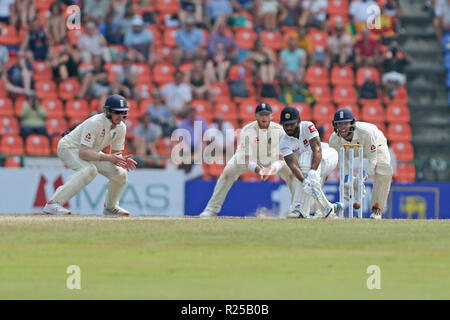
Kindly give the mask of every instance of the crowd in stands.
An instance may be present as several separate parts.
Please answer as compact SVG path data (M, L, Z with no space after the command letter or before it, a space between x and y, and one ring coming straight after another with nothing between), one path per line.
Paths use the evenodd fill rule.
M315 121L322 129L326 141L332 132L331 120L335 110L341 107L351 108L357 119L377 124L392 143L394 151L400 151L397 160L406 162L413 159L404 67L412 61L402 50L397 39L402 30L400 23L401 9L397 0L205 0L2 0L0 8L0 68L3 83L0 88L0 136L14 136L15 141L22 139L23 154L40 154L32 144L38 144L42 154L56 154L56 145L62 131L72 128L92 114L100 111L107 96L116 93L124 95L131 105L128 120L127 149L143 159L140 166L165 166L166 159L149 157L169 157L172 143L169 136L179 127L192 132L194 119L202 119L202 129L224 130L241 128L253 119L254 108L260 100L270 103L274 111L274 121L278 121L280 112L285 104L300 108L302 119ZM81 23L76 29L67 27L75 21L68 10L70 4L81 7ZM189 143L193 151L203 144L201 137L194 137ZM374 22L369 13L371 8L380 13ZM8 143L3 141L1 153L8 153ZM211 177L221 170L210 169ZM445 18L439 23L446 29ZM411 175L405 175L404 180L411 180ZM222 145L234 143L227 140Z

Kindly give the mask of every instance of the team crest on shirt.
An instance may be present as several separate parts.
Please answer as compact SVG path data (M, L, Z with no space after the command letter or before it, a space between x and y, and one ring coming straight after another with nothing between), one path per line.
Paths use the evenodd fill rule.
M105 135L105 129L103 129L101 133L101 137L104 137Z
M91 135L89 132L85 137L86 140L89 141L91 140Z
M306 139L304 139L303 142L305 146L308 145L308 140Z

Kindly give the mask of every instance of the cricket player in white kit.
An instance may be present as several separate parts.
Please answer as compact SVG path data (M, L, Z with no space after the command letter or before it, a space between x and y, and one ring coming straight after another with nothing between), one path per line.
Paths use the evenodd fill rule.
M238 178L241 175L247 171L255 172L260 176L261 180L266 181L271 175L278 174L286 182L290 189L292 195L294 195L296 182L285 162L280 155L279 148L279 142L284 132L282 127L278 124L272 121L272 110L270 105L266 103L261 103L256 107L255 114L256 121L251 122L242 129L240 135L240 142L236 152L228 162L217 182L212 196L200 217L215 217L221 209L226 196L232 185Z
M103 215L119 215L128 216L129 212L118 205L121 194L127 182L127 170L135 169L137 164L129 155L122 155L121 152L124 148L126 127L123 121L127 116L129 108L126 99L119 95L112 95L105 102L105 113L95 115L86 120L59 141L57 150L58 156L65 165L71 169L76 171L65 184L58 188L42 210L46 214L70 214L69 210L63 207L67 202L87 185L100 173L109 179L105 205ZM111 155L102 152L107 146L111 147Z
M369 160L365 173L364 182L370 175L375 174L371 201L370 205L371 211L370 219L380 219L386 208L386 204L390 189L393 172L390 162L390 156L386 139L382 132L374 125L369 123L357 121L351 111L347 109L340 109L335 113L333 122L334 132L330 138L330 146L339 152L342 144L359 144L363 145L363 157ZM358 179L354 179L356 189ZM348 149L346 156L348 160Z
M286 107L282 110L280 122L285 132L280 142L280 151L293 174L298 180L288 218L309 218L312 204L314 200L322 213L323 211L323 217L333 216L343 209L343 204L338 202L333 204L328 201L322 190L323 185L326 179L336 168L338 161L338 156L337 152L325 143L321 143L318 131L313 123L308 121L301 121L299 112L296 108L290 107Z

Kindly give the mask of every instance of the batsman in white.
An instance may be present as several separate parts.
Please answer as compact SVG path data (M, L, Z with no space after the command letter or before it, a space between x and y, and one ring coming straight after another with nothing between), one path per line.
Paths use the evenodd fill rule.
M65 165L71 169L76 171L65 184L59 187L44 207L43 212L49 214L70 214L69 210L63 207L67 202L87 185L100 173L110 180L108 186L103 214L128 216L129 212L118 205L120 197L127 182L127 171L135 169L137 164L129 155L122 155L125 141L126 127L123 121L127 116L129 108L126 99L119 95L111 95L105 102L105 113L95 115L86 120L65 136L59 141L57 149L58 156ZM101 151L110 146L111 154L106 154Z
M272 121L272 109L270 105L266 103L261 103L256 107L255 114L256 120L248 124L241 130L240 137L240 142L236 151L232 158L229 160L217 182L212 196L200 217L215 217L221 209L226 196L232 185L238 178L241 175L247 171L256 172L264 182L272 175L277 174L286 182L290 189L292 195L294 194L296 182L285 162L280 155L279 148L279 143L284 129L278 124Z
M333 123L334 131L330 138L330 146L339 152L342 144L359 144L363 145L363 157L369 161L366 169L365 167L365 175L363 180L366 181L369 175L375 174L371 201L370 205L371 211L370 219L380 219L386 208L386 204L390 189L393 172L390 162L390 156L386 138L376 125L356 120L352 112L348 109L341 109L335 112ZM354 190L358 188L357 183L358 179L354 179L355 183ZM346 157L348 160L348 153Z
M301 121L299 112L296 108L290 107L286 107L282 110L280 122L285 132L280 142L280 149L283 156L292 173L298 180L288 218L310 218L311 204L315 201L324 218L338 214L343 208L343 204L339 202L333 204L328 201L322 190L322 187L327 177L335 170L338 160L338 156L337 152L325 143L321 143L319 134L313 123L308 121Z

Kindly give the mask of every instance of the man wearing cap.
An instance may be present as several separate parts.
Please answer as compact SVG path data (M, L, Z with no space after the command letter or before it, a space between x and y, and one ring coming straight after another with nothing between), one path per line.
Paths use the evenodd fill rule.
M104 108L105 112L91 117L80 124L72 131L64 136L58 143L58 156L65 165L76 172L72 175L66 183L58 188L42 210L46 214L71 214L70 210L63 208L65 204L93 180L99 172L109 180L103 215L112 215L128 216L129 212L118 205L124 188L127 182L127 171L136 168L136 162L128 155L121 155L125 145L126 127L123 121L127 116L129 108L126 99L119 95L112 95L106 100ZM107 146L111 146L111 154L102 152Z
M206 50L202 47L206 46L204 35L201 29L195 27L195 19L191 16L187 16L185 23L185 27L178 30L176 37L176 42L177 48L173 51L174 63L178 67L182 62L187 60L192 61L196 58L206 58Z
M127 56L136 62L146 62L152 65L155 59L155 55L153 51L154 36L150 30L144 27L144 23L143 18L137 15L133 17L132 24L132 30L126 33L124 39L124 43L128 50Z
M343 210L343 204L338 202L333 204L328 201L322 190L322 187L328 175L332 173L336 167L338 162L338 156L337 152L325 143L321 143L318 131L313 123L308 121L301 121L299 112L296 108L290 107L285 107L281 113L281 118L280 122L285 132L280 142L280 151L287 165L298 180L290 210L287 218L309 218L311 209L312 202L315 200L324 217L333 216L341 210Z
M375 174L370 206L371 210L370 219L381 219L382 215L385 211L387 199L389 194L393 171L390 161L391 160L387 143L387 140L382 132L374 124L358 121L357 122L351 110L343 108L336 111L333 122L334 132L330 138L330 146L339 152L342 144L358 144L363 145L363 157L368 159L368 164L364 171L365 171L363 180L366 181L370 175ZM357 191L359 179L354 179L355 187ZM348 150L345 158L348 159Z
M261 103L256 107L255 114L256 120L243 127L240 134L240 142L235 154L228 162L217 182L212 196L205 209L200 215L200 217L215 217L221 209L226 196L232 185L238 178L241 175L247 171L255 172L260 176L261 180L265 181L272 175L279 174L282 179L285 180L290 189L292 195L294 194L296 182L295 178L280 155L279 148L279 143L284 129L278 124L272 121L272 109L270 105L266 103Z
M335 34L333 34L328 37L326 49L326 57L325 66L328 70L334 63L338 63L342 66L351 61L352 57L352 49L353 41L350 35L346 34L344 29L345 27L341 22L337 22L334 28L335 30Z

